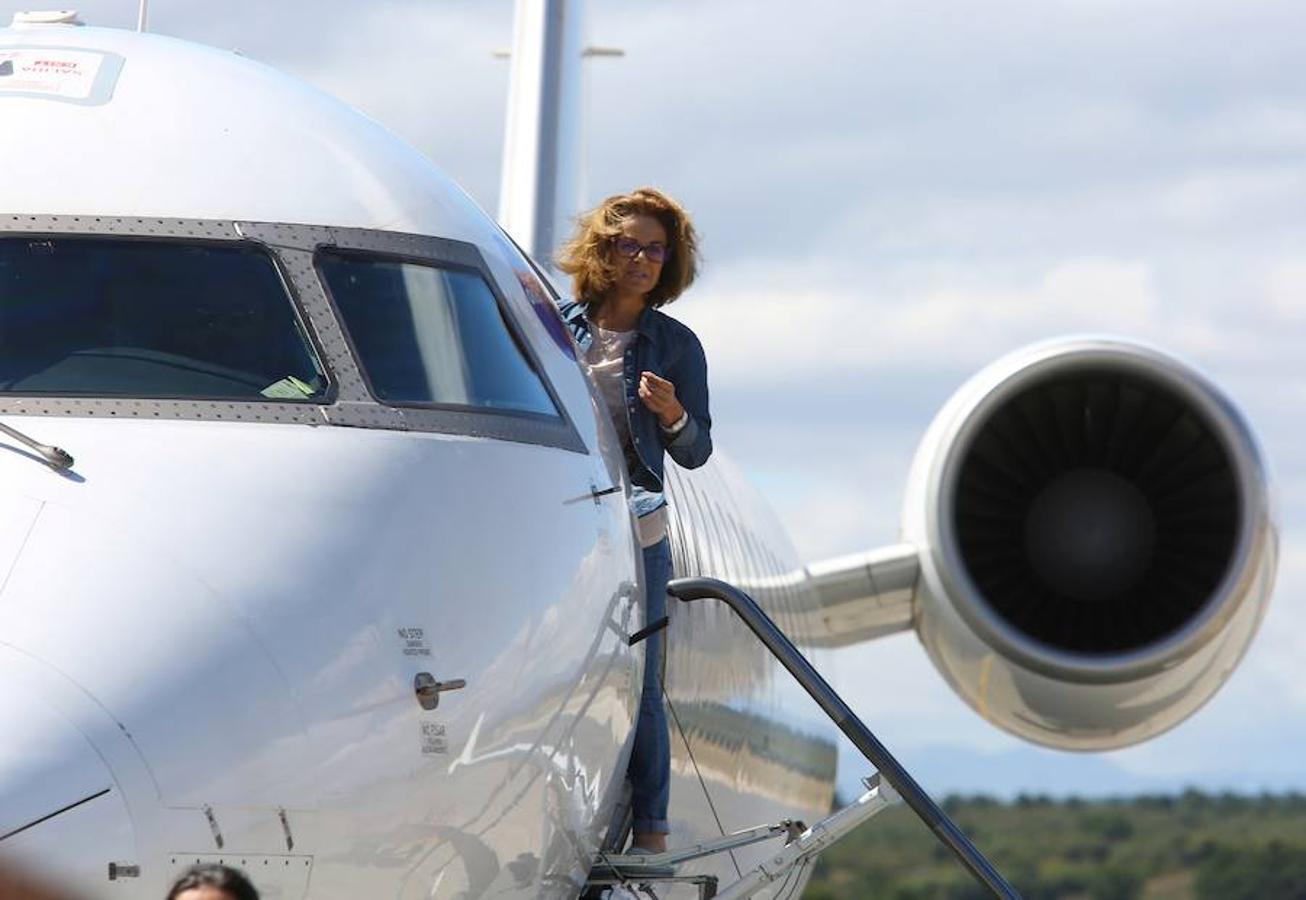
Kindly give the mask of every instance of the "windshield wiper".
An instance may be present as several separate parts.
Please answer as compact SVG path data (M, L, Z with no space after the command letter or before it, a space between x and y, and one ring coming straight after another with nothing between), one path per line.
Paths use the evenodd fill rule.
M58 470L66 470L72 468L75 459L63 449L55 446L40 443L15 429L0 422L0 431L12 437L27 446L40 456L52 468Z

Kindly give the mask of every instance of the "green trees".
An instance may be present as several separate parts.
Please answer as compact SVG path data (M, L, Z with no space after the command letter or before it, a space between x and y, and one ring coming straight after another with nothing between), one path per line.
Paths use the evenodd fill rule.
M1007 804L986 796L945 798L943 805L1028 900L1306 900L1306 798L1299 794L1246 796L1189 791L1177 796L1150 795L1124 799L1059 801L1040 795L1027 795ZM966 900L986 896L910 811L900 807L884 813L823 856L805 895L809 900L884 898L891 900Z
M1223 846L1198 866L1194 886L1196 900L1264 900L1269 897L1278 900L1306 900L1306 844L1290 844L1273 839L1267 845L1248 847Z

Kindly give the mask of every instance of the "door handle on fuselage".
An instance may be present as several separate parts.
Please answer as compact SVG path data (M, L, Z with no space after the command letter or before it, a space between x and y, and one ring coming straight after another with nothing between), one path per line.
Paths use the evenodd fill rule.
M466 686L466 681L462 679L456 679L444 682L436 681L429 672L419 672L414 679L414 689L419 703L424 710L432 710L438 707L441 693L446 691L459 690Z
M592 483L588 493L575 497L563 501L563 505L569 505L587 500L591 500L598 506L602 498L609 495L618 493L623 490L622 485L618 484L606 488L600 489Z

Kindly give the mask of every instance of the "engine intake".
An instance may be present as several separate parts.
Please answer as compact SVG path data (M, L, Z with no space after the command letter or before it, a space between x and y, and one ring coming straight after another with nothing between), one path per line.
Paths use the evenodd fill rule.
M1228 572L1240 527L1239 495L1231 452L1207 417L1167 385L1153 378L1101 368L1044 375L993 409L976 432L961 462L953 508L953 526L961 559L985 603L1011 627L1052 648L1078 653L1107 654L1139 650L1179 631L1198 616Z
M1214 694L1246 651L1267 604L1276 564L1276 537L1261 454L1243 417L1216 386L1190 367L1151 347L1116 339L1071 339L1028 348L983 370L956 394L932 424L917 456L907 494L903 535L917 550L921 573L915 595L915 626L931 657L958 693L989 719L1024 738L1068 749L1105 749L1141 741L1178 723Z

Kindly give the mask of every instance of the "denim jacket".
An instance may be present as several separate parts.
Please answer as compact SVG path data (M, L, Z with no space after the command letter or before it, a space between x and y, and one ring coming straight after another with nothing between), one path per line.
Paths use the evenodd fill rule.
M700 341L687 326L649 306L642 312L636 325L637 334L624 355L624 376L626 408L634 452L630 476L636 491L632 502L636 515L643 515L663 504L664 450L679 466L692 469L703 465L712 453L706 361ZM685 427L672 438L664 433L656 416L638 396L639 375L647 370L673 383L677 398L689 416ZM587 349L592 339L590 324L585 315L586 305L575 301L566 301L560 305L560 313L582 351Z

